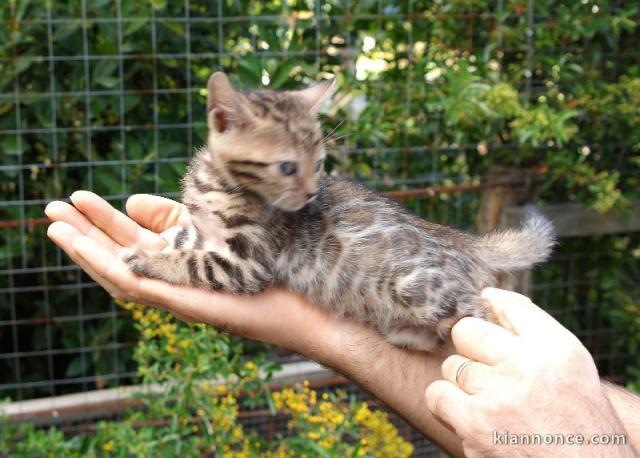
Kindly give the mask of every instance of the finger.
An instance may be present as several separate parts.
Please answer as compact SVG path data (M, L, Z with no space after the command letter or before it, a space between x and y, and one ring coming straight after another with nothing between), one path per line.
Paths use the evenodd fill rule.
M191 224L189 215L185 206L177 202L163 197L144 194L132 195L127 201L126 206L127 214L141 225L149 229L154 232L159 233L173 226L180 226L185 227Z
M115 241L121 245L127 247L135 245L143 249L154 250L161 250L166 244L160 236L138 225L134 221L115 209L107 202L95 194L88 191L75 191L70 198L75 207L87 217L93 224L99 228Z
M465 317L455 324L451 332L453 343L458 353L470 359L490 365L494 365L501 361L506 355L511 353L518 345L517 337L512 334L501 326L473 317Z
M466 430L469 407L469 395L456 386L448 381L442 380L437 380L427 387L425 394L428 408L437 418L449 425L456 431L461 431Z
M95 226L81 213L71 205L61 201L54 201L47 205L45 209L45 214L53 221L59 221L64 222L72 226L82 234L90 237L113 252L118 251L121 247L103 232Z
M527 297L514 292L493 288L485 288L481 293L484 298L488 300L492 309L500 324L505 327L512 330L517 335L542 335L549 337L550 333L566 335L569 332L549 314L537 306Z
M73 239L83 235L73 227L64 222L54 222L48 227L47 234L50 239L66 252L68 256L86 272L90 277L104 288L111 296L118 296L118 291L116 287L105 279L101 277L81 258L77 254L73 248Z
M442 364L442 372L444 379L458 386L467 393L471 394L475 394L482 390L484 386L488 386L495 377L491 367L479 362L471 360L463 356L455 354L448 357Z

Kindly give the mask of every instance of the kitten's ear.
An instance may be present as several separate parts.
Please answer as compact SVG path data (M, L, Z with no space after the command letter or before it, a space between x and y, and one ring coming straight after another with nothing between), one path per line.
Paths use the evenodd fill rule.
M304 104L308 106L311 113L316 114L320 109L325 101L331 98L336 89L336 78L331 78L333 79L323 81L303 90L296 91L293 93L302 100Z
M242 96L236 93L232 87L226 75L222 72L215 72L210 77L207 84L208 93L207 108L207 116L209 128L214 129L219 132L223 132L227 130L235 124L244 125L252 121L253 117L250 111L245 105L241 99Z

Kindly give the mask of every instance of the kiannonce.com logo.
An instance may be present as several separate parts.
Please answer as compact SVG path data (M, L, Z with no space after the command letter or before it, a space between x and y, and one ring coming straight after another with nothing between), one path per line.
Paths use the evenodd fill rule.
M575 434L559 434L517 433L511 433L508 431L493 431L493 444L497 446L503 445L508 446L544 446L567 445L627 445L628 441L626 434L595 434L591 435Z

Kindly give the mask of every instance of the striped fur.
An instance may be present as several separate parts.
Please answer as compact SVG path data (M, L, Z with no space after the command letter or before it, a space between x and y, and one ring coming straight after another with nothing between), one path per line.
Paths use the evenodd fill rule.
M209 83L209 143L196 154L183 181L183 200L192 215L193 227L172 229L163 234L172 247L158 254L133 253L126 259L133 272L175 283L241 294L253 294L275 285L304 295L337 316L346 316L373 325L390 341L398 345L426 350L436 350L448 337L451 326L463 316L489 317L478 292L485 286L496 285L497 277L509 269L522 268L546 259L553 241L547 224L538 217L523 229L477 237L421 220L398 205L355 184L323 175L318 164L324 157L321 131L315 115L318 106L331 90L329 83L298 92L254 91L242 95L232 90L223 74L214 74ZM283 174L282 162L295 162L295 174Z

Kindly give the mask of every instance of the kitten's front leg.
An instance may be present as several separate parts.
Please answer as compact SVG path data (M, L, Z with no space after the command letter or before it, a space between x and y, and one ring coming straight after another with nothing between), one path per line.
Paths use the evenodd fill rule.
M231 252L227 257L215 252L200 250L173 250L150 254L140 250L136 250L125 255L124 260L128 265L132 272L142 276L163 280L174 284L195 286L216 291L223 290L238 294L248 294L260 292L270 284L272 277L269 263L261 263L254 259L241 258Z

